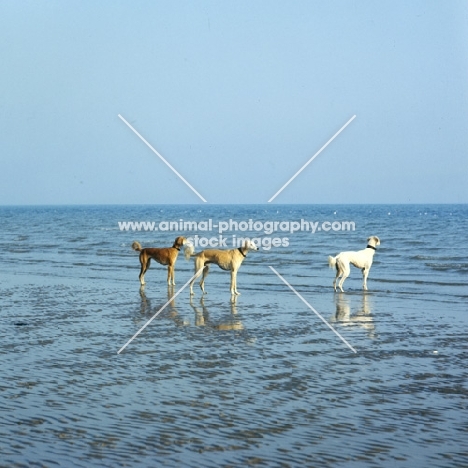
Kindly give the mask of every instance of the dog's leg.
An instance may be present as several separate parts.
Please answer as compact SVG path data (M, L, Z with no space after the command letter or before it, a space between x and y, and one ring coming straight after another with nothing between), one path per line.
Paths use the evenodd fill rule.
M144 268L142 264L139 276L139 280L142 287L143 286L145 285L144 276L145 269Z
M344 293L343 286L342 288L344 282L349 275L350 273L350 269L349 265L342 265L340 269L342 273L342 276L340 282L339 280L339 285L338 285L342 293L343 291Z
M336 292L337 289L336 286L337 281L340 276L340 272L337 266L336 270L336 274L335 278L333 282L334 291Z
M231 273L231 283L230 287L231 295L240 295L241 293L237 291L237 270L232 270Z
M167 281L168 285L175 285L175 265L173 264L168 266L168 272Z
M201 275L201 271L200 270L203 266L203 264L201 263L199 258L196 258L195 261L195 274L190 283L190 296L193 296L194 294L193 289L193 285L197 278Z
M333 282L334 290L336 293L337 289L337 282L340 277L344 272L343 268L341 264L341 263L336 262L335 266L336 270L336 274L335 278Z
M150 265L150 258L146 258L142 257L140 259L141 265L141 269L139 277L140 282L142 286L145 285L144 276Z
M366 292L368 290L367 285L367 279L369 272L370 269L364 268L362 269L363 277L363 288Z
M200 282L200 287L201 289L203 294L208 294L205 292L204 285L205 279L208 274L209 270L209 264L205 265L205 266L203 270L203 274L202 278Z

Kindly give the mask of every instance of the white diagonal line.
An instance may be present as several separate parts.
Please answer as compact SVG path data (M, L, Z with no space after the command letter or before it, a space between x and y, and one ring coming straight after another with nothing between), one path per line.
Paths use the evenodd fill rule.
M327 141L313 157L308 160L308 162L303 165L275 194L275 195L268 200L268 203L272 202L299 174L327 147L356 117L355 115L337 132L336 132L334 136Z
M189 285L189 283L204 269L202 268L196 272L175 295L170 298L158 311L151 319L146 322L144 326L139 329L133 336L116 354L120 354L138 335L157 317L167 306L172 301Z
M345 343L354 353L358 352L347 342L345 338L334 329L316 310L297 292L272 266L268 266L289 288L308 306L326 325Z
M177 175L196 195L204 202L208 202L188 181L168 162L149 142L124 118L118 113L118 117L138 136L157 156Z

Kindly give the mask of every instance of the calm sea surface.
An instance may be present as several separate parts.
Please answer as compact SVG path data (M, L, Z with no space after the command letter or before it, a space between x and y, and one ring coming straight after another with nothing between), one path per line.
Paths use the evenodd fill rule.
M348 467L468 467L468 205L321 206L290 205L86 207L0 207L0 466L5 467L121 467L185 466L190 467L270 466ZM212 265L206 284L207 294L203 299L197 284L193 300L184 289L120 355L116 353L193 275L193 264L178 256L175 289L166 286L166 269L154 261L146 276L146 288L140 290L138 254L130 249L132 241L139 240L143 246L170 246L178 234L220 239L216 227L211 231L121 231L117 222L134 221L175 222L184 221L290 222L311 221L337 228L342 221L355 222L355 231L277 232L270 234L234 230L223 233L230 248L233 235L280 239L285 246L249 253L238 274L239 297L232 301L229 291L229 274ZM353 268L342 295L332 291L333 271L328 268L327 257L343 250L361 250L371 234L381 239L368 280L369 291L363 294L360 270ZM272 272L271 265L358 352L354 353Z

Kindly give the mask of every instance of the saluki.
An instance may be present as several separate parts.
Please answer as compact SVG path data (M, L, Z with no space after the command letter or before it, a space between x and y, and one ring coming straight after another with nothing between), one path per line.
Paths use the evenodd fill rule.
M237 290L237 272L246 256L249 251L258 251L257 245L249 240L245 240L242 247L234 249L226 250L208 249L196 254L194 252L193 246L189 246L185 251L185 256L187 260L193 255L195 255L195 272L196 274L190 282L190 295L194 295L193 288L193 284L198 277L203 273L202 279L200 281L200 287L203 293L206 294L204 287L205 279L209 271L209 265L212 263L218 265L221 269L231 272L231 278L230 287L231 295L237 295L241 294Z
M187 239L181 236L176 238L172 247L166 248L142 248L139 242L135 241L132 245L133 250L141 252L139 258L141 265L141 269L139 279L142 286L145 285L144 276L150 265L152 259L156 260L160 264L168 266L168 274L167 279L168 285L175 285L175 279L174 270L176 261L181 247L187 243Z
M380 245L380 239L375 236L370 236L367 241L367 246L365 249L355 252L351 251L339 253L336 257L328 256L328 263L331 268L336 268L336 276L333 283L335 292L337 289L337 279L341 276L338 286L342 292L344 292L342 287L345 280L350 275L350 264L362 270L363 276L363 289L367 291L367 278L373 261L373 257L376 250L376 246Z

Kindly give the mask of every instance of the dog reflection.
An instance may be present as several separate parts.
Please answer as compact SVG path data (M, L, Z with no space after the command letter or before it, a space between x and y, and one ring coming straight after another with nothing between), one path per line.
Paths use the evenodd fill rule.
M141 299L140 310L141 314L149 314L153 315L157 313L168 301L169 302L166 307L164 311L167 317L173 320L176 324L180 326L189 325L189 321L181 317L180 316L177 310L174 295L175 293L173 285L168 285L167 292L167 302L163 303L159 303L157 306L153 307L151 305L151 301L147 297L144 290L143 285L140 289L140 295Z
M209 312L206 306L204 300L203 296L199 302L199 305L195 305L191 296L190 301L190 306L194 309L195 315L195 326L208 326L214 329L223 331L232 330L241 330L244 328L242 322L239 320L231 317L226 320L226 319L219 323L216 323L211 321ZM230 302L230 308L231 316L235 316L237 313L237 296L232 296Z
M143 315L147 313L151 310L151 303L149 299L147 297L144 290L144 286L141 286L139 291L141 299L140 306L140 313Z
M344 294L340 293L335 298L336 311L334 317L332 317L332 322L338 322L344 326L358 326L366 330L368 335L371 339L375 338L375 327L371 313L371 305L369 296L365 293L361 298L361 303L354 314L352 314L351 307L350 298Z

